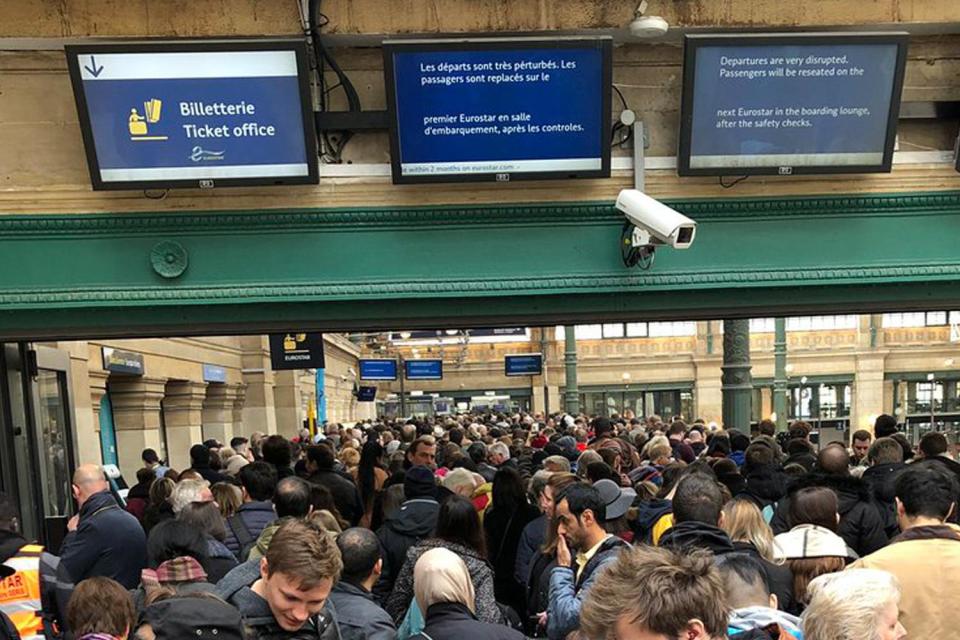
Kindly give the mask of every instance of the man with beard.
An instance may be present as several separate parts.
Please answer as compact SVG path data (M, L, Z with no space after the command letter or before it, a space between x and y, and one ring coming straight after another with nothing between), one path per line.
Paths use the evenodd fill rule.
M583 484L574 484L567 488L557 499L555 513L558 523L557 567L551 572L549 603L546 622L548 639L559 640L579 628L582 603L603 567L615 560L620 550L629 546L626 542L607 533L601 524L606 520L606 507L599 493L594 487ZM571 555L576 552L575 564Z

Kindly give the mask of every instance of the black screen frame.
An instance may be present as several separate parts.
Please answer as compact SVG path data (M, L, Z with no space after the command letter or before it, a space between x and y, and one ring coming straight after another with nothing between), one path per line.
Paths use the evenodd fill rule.
M606 36L575 37L498 38L384 40L382 46L385 84L389 125L390 161L393 184L456 183L470 182L510 182L522 180L585 179L609 178L611 171L612 48L613 44L612 37ZM397 114L396 77L394 65L394 54L398 52L410 53L444 51L478 51L494 49L515 50L546 48L563 49L583 49L589 45L596 46L601 50L601 129L600 134L601 168L596 170L499 173L469 173L463 174L403 176L401 169L401 159Z
M140 190L186 188L210 188L204 183L212 183L212 187L241 187L319 184L319 167L318 142L315 128L310 79L311 75L306 41L302 38L272 37L268 38L204 39L150 39L91 44L65 45L64 49L76 105L93 191ZM131 53L199 53L225 51L294 51L296 56L302 118L308 169L308 174L304 176L202 179L198 178L166 180L112 181L102 180L80 67L80 56L87 55Z
M721 176L832 174L886 173L891 171L910 35L901 31L886 32L775 33L686 34L684 40L683 77L677 170L678 176ZM837 44L888 44L897 46L897 59L889 108L883 158L881 163L873 165L810 165L790 167L786 174L780 166L751 166L696 168L690 168L695 87L696 53L702 47L739 45L748 46L793 46L802 45L811 46Z

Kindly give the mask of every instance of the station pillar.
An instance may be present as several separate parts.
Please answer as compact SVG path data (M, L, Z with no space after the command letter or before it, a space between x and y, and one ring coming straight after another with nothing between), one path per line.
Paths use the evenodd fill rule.
M142 465L141 454L143 449L151 448L159 452L163 450L160 431L161 419L161 402L165 394L166 378L130 377L110 376L110 395L116 433L118 460L121 471L128 482L135 482L136 472ZM167 451L168 456L173 452Z
M775 365L773 399L773 409L776 416L776 427L778 433L787 430L788 422L788 383L786 367L787 361L787 343L785 318L779 316L775 321L774 357Z
M565 336L565 350L564 354L565 370L565 381L564 410L571 415L579 414L580 410L580 404L577 373L577 351L575 326L571 325L567 325L564 330Z
M723 357L722 373L723 425L725 429L737 429L746 434L750 433L752 393L752 380L751 375L749 319L736 319L734 320L724 320Z
M201 443L206 439L203 430L203 406L206 395L207 383L192 381L169 381L166 387L166 395L163 406L168 452L168 463L175 469L181 470L191 467L190 449L193 445Z

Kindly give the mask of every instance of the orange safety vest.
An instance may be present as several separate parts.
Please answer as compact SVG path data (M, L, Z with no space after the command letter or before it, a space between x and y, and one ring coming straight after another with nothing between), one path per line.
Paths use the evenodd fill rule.
M44 548L38 545L28 544L20 548L16 555L11 557L4 562L5 565L16 570L14 574L0 581L0 610L9 617L15 626L22 640L43 639L41 611L42 607L41 603L39 561Z

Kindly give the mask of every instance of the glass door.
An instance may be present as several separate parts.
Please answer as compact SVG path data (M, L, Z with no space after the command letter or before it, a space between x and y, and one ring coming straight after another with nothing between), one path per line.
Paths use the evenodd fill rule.
M74 431L70 419L72 414L68 392L69 388L69 353L37 345L36 350L36 367L32 389L32 407L34 430L39 457L35 460L40 492L40 511L42 516L44 540L48 549L58 549L66 533L66 524L74 510L71 485L74 468Z

